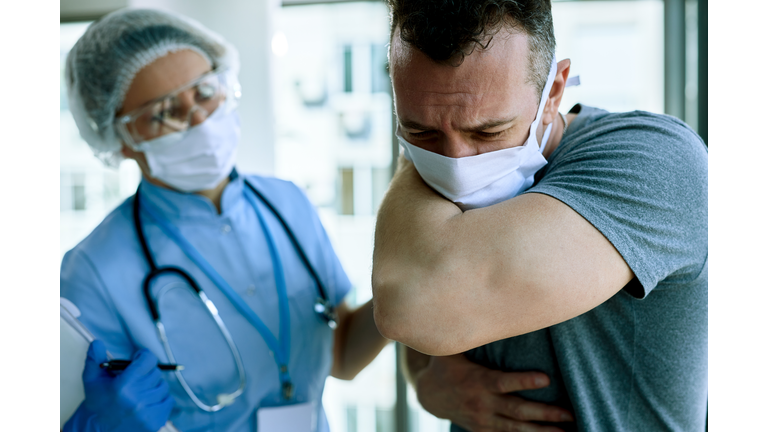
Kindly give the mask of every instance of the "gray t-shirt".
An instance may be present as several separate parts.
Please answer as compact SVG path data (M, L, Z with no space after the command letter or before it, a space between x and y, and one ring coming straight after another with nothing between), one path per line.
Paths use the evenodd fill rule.
M605 303L582 315L549 328L482 346L465 353L470 360L493 369L508 371L538 370L548 374L553 382L548 388L517 393L526 398L560 406L574 411L577 431L704 431L707 403L707 265L708 261L707 212L708 154L704 143L688 126L673 117L642 112L612 113L578 104L571 112L580 112L546 165L536 176L536 184L525 193L543 193L562 201L594 225L615 246L637 277ZM463 430L454 424L451 431Z

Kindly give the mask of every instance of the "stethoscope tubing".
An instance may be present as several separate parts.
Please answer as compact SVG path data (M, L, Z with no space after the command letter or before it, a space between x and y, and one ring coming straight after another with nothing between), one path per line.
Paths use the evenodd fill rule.
M150 272L145 277L143 283L143 292L158 333L160 339L169 361L176 362L175 357L170 346L164 326L161 322L157 306L151 296L151 281L165 273L170 273L182 277L195 292L206 307L207 312L212 316L229 347L235 360L239 378L239 388L226 396L227 403L218 403L214 405L209 405L200 400L188 384L180 371L174 371L179 383L198 408L208 412L216 412L222 409L243 393L247 383L244 367L241 356L232 337L213 303L200 288L194 279L183 269L173 266L157 267L152 254L148 247L139 216L139 202L135 201L133 206L134 222L141 245L150 268ZM139 199L138 190L134 200Z
M170 273L182 277L200 298L217 324L228 344L237 364L240 377L240 387L234 392L225 396L225 401L212 406L204 404L193 392L179 371L175 371L181 385L199 408L209 412L218 411L229 404L244 391L246 380L242 360L235 344L217 310L193 278L183 269L173 266L158 267L148 245L140 219L139 189L134 197L133 214L134 223L141 247L150 269L143 282L143 292L163 346L170 361L175 362L156 304L151 295L151 282L160 275ZM315 305L315 311L321 314L332 329L336 328L337 318L334 309L328 299L327 292L318 275L286 221L269 200L248 181L244 180L245 185L258 197L277 219L285 231L303 263L316 283L319 296ZM270 332L265 328L261 329L257 327L269 344L278 346L280 350L274 354L280 357L278 364L283 388L283 394L286 399L292 399L293 387L287 371L287 357L289 339L283 336L278 343ZM277 253L265 222L258 211L256 201L246 193L246 198L251 202L259 217L259 221L269 241L270 251L273 257L277 257ZM287 335L290 330L286 328L281 318L281 335ZM282 277L282 267L277 265L276 278ZM220 278L213 268L205 274ZM200 257L204 266L211 267L206 261ZM263 324L257 315L255 324ZM287 299L281 298L282 302L287 308ZM240 311L249 315L250 308ZM278 295L284 297L286 293L281 293L278 289ZM281 310L281 315L289 312ZM285 280L281 280L284 287Z

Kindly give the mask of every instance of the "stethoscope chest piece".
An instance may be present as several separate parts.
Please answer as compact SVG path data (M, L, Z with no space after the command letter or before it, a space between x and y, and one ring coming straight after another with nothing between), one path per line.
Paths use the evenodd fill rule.
M317 298L314 307L315 312L321 315L331 329L335 330L338 325L338 317L335 311L335 309L330 303L330 302L321 298Z

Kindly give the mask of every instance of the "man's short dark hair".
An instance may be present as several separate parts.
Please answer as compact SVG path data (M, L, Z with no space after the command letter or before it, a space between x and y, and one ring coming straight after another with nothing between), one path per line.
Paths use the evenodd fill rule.
M401 40L418 49L438 63L459 66L467 55L471 54L476 48L485 49L489 46L494 35L504 27L524 32L528 36L529 48L528 81L538 89L539 93L543 91L555 52L555 43L550 0L387 0L391 15L391 37L399 26Z

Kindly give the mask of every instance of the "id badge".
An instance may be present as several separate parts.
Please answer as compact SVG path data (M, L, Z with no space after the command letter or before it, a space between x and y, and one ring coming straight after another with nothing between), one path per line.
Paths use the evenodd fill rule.
M317 419L316 416L316 407L314 402L304 403L274 407L263 407L258 409L256 414L257 418L257 432L316 432Z

